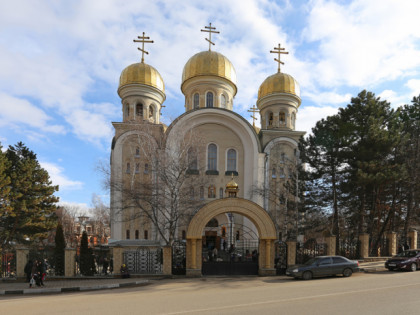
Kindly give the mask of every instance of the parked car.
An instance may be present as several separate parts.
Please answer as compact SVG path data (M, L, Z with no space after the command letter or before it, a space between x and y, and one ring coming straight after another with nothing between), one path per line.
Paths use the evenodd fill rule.
M412 250L406 250L389 259L385 262L385 266L388 270L392 271L393 270L404 270L415 271L419 268L420 264L420 249L414 249Z
M359 261L350 260L344 257L340 256L320 256L312 258L302 265L297 265L289 267L286 271L286 275L296 278L301 278L305 280L309 280L313 278L313 277L326 276L341 274L345 277L350 277L354 272L359 271Z

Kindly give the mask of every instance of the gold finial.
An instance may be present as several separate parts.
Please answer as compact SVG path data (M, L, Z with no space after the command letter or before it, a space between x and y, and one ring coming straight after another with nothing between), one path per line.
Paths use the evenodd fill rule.
M273 53L278 54L278 59L276 58L273 59L278 62L278 71L280 74L280 64L283 64L284 66L284 61L283 63L280 59L281 54L288 54L288 52L284 52L285 48L281 48L280 44L279 42L278 47L274 47L274 50L271 50L270 53Z
M209 40L208 38L204 38L209 42L209 51L211 51L211 45L216 45L211 41L211 37L212 33L218 34L220 33L219 31L215 31L216 28L211 26L211 23L209 23L209 26L205 26L206 30L203 30L202 28L201 32L208 32L209 34Z
M141 42L142 44L142 48L139 48L138 46L138 50L142 51L142 56L141 63L144 63L144 54L148 54L148 52L144 50L144 44L147 43L151 43L155 42L152 40L148 40L151 38L145 36L145 32L141 33L143 34L142 36L138 36L138 40L134 39L133 42Z
M248 112L252 112L252 115L250 116L253 120L253 127L255 127L255 120L257 120L256 116L255 118L255 113L259 112L258 108L255 105L255 103L249 111L248 109Z

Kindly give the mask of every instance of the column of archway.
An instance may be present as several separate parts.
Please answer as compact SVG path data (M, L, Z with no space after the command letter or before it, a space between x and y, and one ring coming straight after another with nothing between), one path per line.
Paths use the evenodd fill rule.
M274 262L274 242L276 239L276 232L274 224L267 212L262 207L251 201L240 198L226 198L211 202L202 207L195 215L188 226L187 237L186 264L188 276L200 276L202 265L202 233L207 223L214 217L220 214L229 212L241 214L249 219L256 227L258 231L260 243L259 248L259 275L275 275Z

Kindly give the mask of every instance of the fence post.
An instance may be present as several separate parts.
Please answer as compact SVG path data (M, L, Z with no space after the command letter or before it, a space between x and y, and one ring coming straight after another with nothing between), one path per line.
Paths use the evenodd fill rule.
M296 263L296 241L288 241L286 242L287 246L287 266L295 265Z
M365 233L359 235L359 239L361 243L360 248L360 258L368 258L369 256L369 234Z
M76 258L76 249L72 248L66 248L65 251L64 272L64 276L67 277L73 277L75 276Z
M17 247L16 250L16 274L18 278L25 277L25 275L24 268L28 260L29 253L29 249L27 248L21 247Z
M388 248L388 255L392 256L396 255L397 251L397 237L396 232L391 232L389 233L388 234L388 243L389 241Z
M328 236L327 238L326 236L327 250L327 255L331 256L335 256L336 254L336 236Z
M162 248L163 252L163 274L166 275L171 275L172 273L172 247L170 246L165 246Z
M409 243L411 249L417 249L418 244L417 243L417 231L415 230L410 230L408 233L408 235L411 239L410 245Z
M116 246L112 248L113 262L113 267L114 271L113 271L115 275L119 275L120 273L120 269L123 263L123 248L120 246Z

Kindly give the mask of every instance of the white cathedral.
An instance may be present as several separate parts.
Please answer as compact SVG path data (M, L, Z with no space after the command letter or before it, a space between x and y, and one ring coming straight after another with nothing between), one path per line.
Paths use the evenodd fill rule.
M200 136L201 148L193 167L206 184L196 187L191 198L201 199L204 205L229 199L228 189L236 189L237 199L260 206L270 217L276 230L276 238L284 241L295 226L296 214L294 208L290 210L290 203L297 201L297 194L289 185L296 182L297 164L299 160L298 141L306 132L295 130L298 109L301 102L298 82L290 75L280 71L280 54L285 53L279 44L272 52L278 54L278 70L264 80L259 87L257 106L249 111L260 115L261 129L250 123L234 110L234 100L237 90L235 68L228 58L218 52L211 50L211 35L217 31L211 25L204 30L209 33L209 50L199 52L190 58L183 68L181 90L185 97L185 112L167 126L161 122L161 111L166 98L163 78L155 68L142 61L128 66L121 73L118 90L122 105L122 122L112 122L116 132L112 142L111 163L111 175L112 181L128 185L150 181L150 176L153 172L153 162L144 158L144 148L136 144L139 138L149 137L157 143L164 138L163 146L176 145L180 135L191 129ZM209 221L201 232L203 247L210 245L219 249L246 241L251 238L260 237L261 229L255 226L255 220L239 213L232 214L227 207L224 213L219 213ZM120 191L111 188L111 242L159 241L161 237L153 223L146 219L125 220L124 206L125 200ZM188 225L179 225L176 238L181 239L188 238ZM144 53L144 43L151 42L143 35L138 40L143 46L140 50ZM189 266L196 267L193 261Z

